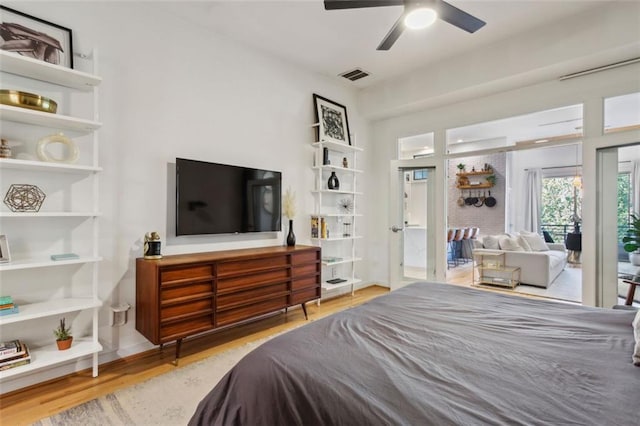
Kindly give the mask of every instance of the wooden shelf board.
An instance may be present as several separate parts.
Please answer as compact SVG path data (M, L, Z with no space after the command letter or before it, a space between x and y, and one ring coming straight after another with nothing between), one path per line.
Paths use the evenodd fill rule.
M0 325L18 322L70 312L74 312L86 309L96 308L102 306L102 302L98 299L82 298L63 298L61 299L55 299L44 302L25 304L18 304L19 313L0 317Z
M47 259L34 259L16 260L6 263L0 264L0 271L30 269L44 267L62 266L67 265L89 263L98 262L103 259L100 257L79 257L81 258L61 261L54 261Z
M0 169L34 170L58 172L71 173L93 173L102 171L102 167L98 167L70 164L28 160L12 159L1 158L0 161Z
M56 343L42 347L29 348L31 355L31 363L6 370L0 372L0 381L10 377L29 372L42 368L72 360L100 352L102 348L101 344L95 342L89 338L75 338L70 349L63 351L58 351Z
M457 185L456 187L459 189L488 189L493 187L494 185L487 183L486 184L472 185Z
M0 70L6 72L46 82L81 90L87 91L100 84L103 78L97 76L62 66L52 64L39 60L21 55L11 52L0 50Z

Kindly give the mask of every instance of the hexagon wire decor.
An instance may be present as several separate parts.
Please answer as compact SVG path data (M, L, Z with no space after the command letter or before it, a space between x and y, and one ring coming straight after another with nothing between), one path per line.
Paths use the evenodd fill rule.
M34 185L24 184L12 184L6 194L3 202L14 212L37 212L42 205L46 196L44 192L38 187Z

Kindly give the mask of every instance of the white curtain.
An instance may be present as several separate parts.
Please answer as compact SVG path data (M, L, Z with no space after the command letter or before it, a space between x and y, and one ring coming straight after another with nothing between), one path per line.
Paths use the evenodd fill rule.
M632 197L632 202L633 212L640 215L640 161L634 161L633 165L634 165L631 185Z
M540 217L541 213L542 178L542 170L538 168L527 170L525 178L524 217L524 230L539 233L541 229Z

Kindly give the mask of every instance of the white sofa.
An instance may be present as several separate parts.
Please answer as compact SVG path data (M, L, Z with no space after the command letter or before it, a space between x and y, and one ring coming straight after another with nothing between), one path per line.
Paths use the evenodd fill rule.
M516 235L502 235L498 236L479 236L473 243L473 250L474 254L487 253L505 253L505 266L520 267L520 283L539 287L548 288L551 284L564 269L567 263L567 252L563 244L546 243L539 244L533 249L522 241L521 237ZM514 249L513 245L515 241L519 241L519 248ZM497 239L498 247L494 244ZM505 242L501 246L500 242Z

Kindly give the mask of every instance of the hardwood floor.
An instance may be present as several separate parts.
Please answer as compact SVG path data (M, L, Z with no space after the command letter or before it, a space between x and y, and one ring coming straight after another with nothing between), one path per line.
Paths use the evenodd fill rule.
M173 365L175 346L171 345L165 346L162 350L156 349L99 366L99 377L92 378L90 369L0 396L0 424L5 425L17 425L30 424L36 421L77 405L195 362L224 351L307 323L300 308L289 310L286 314L280 313L243 325L184 341L178 366ZM307 303L307 309L310 322L332 314L361 304L381 295L388 293L388 288L373 286L356 291L354 296L347 295L324 301L318 307L316 303Z

